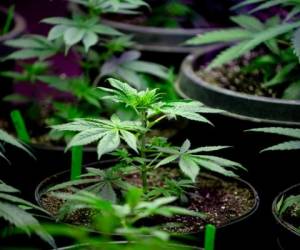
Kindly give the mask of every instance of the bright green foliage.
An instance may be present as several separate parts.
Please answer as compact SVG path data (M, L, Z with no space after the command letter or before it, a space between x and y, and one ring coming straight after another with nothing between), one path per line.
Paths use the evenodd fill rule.
M106 36L118 36L122 34L116 30L112 28L99 23L98 18L92 18L80 16L76 16L70 19L63 17L54 17L43 19L42 22L53 25L55 26L49 31L48 38L49 42L50 41L58 39L63 38L64 42L66 46L66 52L73 46L78 43L82 42L87 53L89 48L98 43L99 35Z
M290 137L297 139L300 139L300 129L289 128L275 127L268 127L264 128L260 128L248 130L248 131L253 132L259 132L273 134L282 135ZM300 148L300 140L292 140L290 141L284 142L265 149L262 151L266 151L285 150L299 150Z
M219 110L208 108L196 101L187 101L183 100L171 102L165 102L161 100L156 90L150 90L138 91L125 83L114 79L109 79L112 88L100 88L110 94L104 98L123 104L135 111L137 115L137 121L122 121L114 114L110 120L96 119L76 119L72 122L65 124L52 127L61 131L73 131L78 132L69 143L67 148L74 146L84 145L97 142L98 158L105 154L113 152L121 146L121 140L138 156L132 156L129 166L134 166L139 169L143 183L143 187L146 192L148 188L147 177L148 171L152 171L155 167L167 164L171 162L178 162L183 174L195 181L201 167L229 176L235 176L233 172L226 169L227 168L235 169L241 167L239 164L222 158L205 155L199 155L197 153L213 151L224 148L223 146L211 147L206 147L190 150L190 144L188 140L183 144L181 148L163 146L158 148L157 145L152 143L156 140L151 140L147 137L147 133L151 131L151 128L165 118L174 119L181 117L200 122L211 123L200 113L211 113L220 112ZM166 154L171 154L157 164L155 163Z
M37 59L42 60L53 56L59 52L62 45L60 41L54 42L48 41L45 37L38 35L26 35L21 38L16 39L7 41L4 43L7 45L18 49L17 51L13 52L6 57L5 59L21 60L37 58Z

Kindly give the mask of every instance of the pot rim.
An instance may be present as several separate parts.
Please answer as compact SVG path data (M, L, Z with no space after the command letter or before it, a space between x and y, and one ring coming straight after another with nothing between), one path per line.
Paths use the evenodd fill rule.
M182 63L181 67L181 71L183 75L192 81L197 85L219 94L225 95L229 96L233 98L238 98L243 100L247 100L264 103L273 104L281 104L289 106L299 106L300 110L300 100L286 100L277 98L258 96L242 93L235 91L223 88L219 86L213 85L208 82L197 76L194 70L194 65L196 60L208 53L210 53L213 51L210 51L206 53L193 53L187 56ZM287 125L299 125L299 122L288 121L280 120L274 120L263 118L258 118L244 115L236 114L228 111L224 111L226 112L220 114L222 114L231 117L240 119L244 120L248 120L261 123L273 123ZM175 84L175 88L179 95L184 98L191 98L181 90L179 82L179 78Z
M13 29L8 32L8 33L1 36L0 37L0 43L14 38L21 34L26 28L26 22L24 18L19 14L16 11L14 14L14 25ZM0 12L3 13L7 13L7 8L0 6Z
M278 215L276 211L276 207L279 200L282 196L291 191L294 189L300 188L300 183L294 185L289 187L278 194L275 198L272 203L272 214L277 223L279 224L288 231L297 236L300 237L300 232L295 231L295 227L294 227L290 224L286 222L281 218Z
M234 180L242 185L244 185L252 193L254 201L254 203L251 209L247 212L239 217L236 218L216 228L218 230L222 229L228 226L234 225L239 222L249 217L255 213L259 207L260 201L258 193L256 190L250 183L243 179L238 177L233 177L219 176L218 174L202 173L200 173L204 176L208 177L217 178L221 180ZM41 181L36 188L34 193L35 199L38 205L42 208L43 208L40 197L45 193L47 192L47 184L51 179L56 178L60 176L65 175L70 172L70 170L66 170L50 176ZM103 164L110 164L114 162L116 162L116 160L102 160L104 161L95 162L84 165L83 168L91 167L95 165L97 165L101 162ZM197 232L174 234L174 236L179 235L186 236L191 235L195 235L204 231L205 230L201 230ZM56 219L52 216L51 214L51 219ZM87 230L93 231L95 231L91 229ZM118 234L113 234L116 235Z

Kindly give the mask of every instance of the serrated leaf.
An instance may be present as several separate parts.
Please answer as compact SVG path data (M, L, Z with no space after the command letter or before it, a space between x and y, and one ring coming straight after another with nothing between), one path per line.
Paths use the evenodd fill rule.
M81 133L76 134L69 143L67 147L67 149L68 149L75 146L80 146L89 144L93 142L97 141L106 135L107 133L104 129L100 128L92 128L79 132Z
M85 33L85 30L77 28L71 27L66 30L64 34L64 40L67 46L71 47L72 46L80 41L83 37Z
M98 37L94 32L90 32L90 31L86 33L83 39L83 43L85 48L85 51L88 52L90 47L95 45L98 41Z
M262 150L262 152L267 151L273 151L280 150L278 151L291 150L299 150L300 148L300 141L289 141L287 142L281 143L271 147L265 148L267 149Z
M292 43L295 55L296 55L300 63L300 29L297 29L294 33L292 39Z
M211 161L199 159L200 158L194 158L194 162L195 160L201 167L206 168L206 169L211 171L216 172L225 176L234 177L238 176L233 172L228 170L227 170L223 167L216 163Z
M181 156L179 162L179 166L182 172L194 182L196 181L196 177L198 176L200 169L198 165L189 157L185 156Z
M237 24L245 29L249 31L256 32L264 30L264 26L262 22L257 18L253 16L247 15L239 15L237 16L231 17L230 19Z
M169 156L159 162L158 163L155 167L156 168L157 168L164 165L168 164L178 159L179 157L179 155L173 155Z
M185 141L180 148L180 152L181 154L185 153L190 149L191 145L190 141L188 139L186 140Z
M230 146L204 146L206 147L201 147L190 150L189 151L190 154L198 153L202 152L206 152L217 151L228 148L232 147Z
M266 127L264 128L259 128L247 130L245 131L254 132L260 132L274 134L282 135L291 137L295 138L300 139L300 129L296 128L292 128L274 127Z
M138 152L137 145L137 139L135 135L130 132L123 130L120 131L124 141L126 142L128 146L134 150L136 152Z
M63 25L58 25L56 26L55 26L49 31L48 36L48 40L54 40L63 36L65 32L68 28L67 26Z
M108 132L100 141L97 147L98 159L100 159L103 154L109 153L113 151L119 147L120 143L120 137L118 132Z

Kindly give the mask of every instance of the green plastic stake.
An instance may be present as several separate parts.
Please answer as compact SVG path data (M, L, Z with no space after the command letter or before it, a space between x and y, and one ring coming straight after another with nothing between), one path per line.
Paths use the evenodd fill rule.
M78 179L81 174L82 161L83 157L83 147L81 146L74 146L76 147L72 147L71 154L72 154L71 167L71 180L75 180Z
M215 241L216 233L216 227L214 225L208 224L205 229L205 235L204 250L214 250Z
M13 110L10 115L14 126L17 133L18 138L23 141L27 143L30 142L30 137L25 124L24 120L20 111L18 110Z

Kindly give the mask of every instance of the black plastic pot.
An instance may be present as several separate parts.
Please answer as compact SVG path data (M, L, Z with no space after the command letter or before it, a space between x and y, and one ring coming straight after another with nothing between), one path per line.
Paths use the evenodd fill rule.
M194 29L174 28L168 28L152 27L130 24L123 22L113 21L115 20L102 19L102 23L112 27L128 35L133 35L133 39L135 42L134 48L142 52L143 59L157 62L175 67L179 65L185 56L193 52L207 53L208 52L224 46L225 45L190 46L185 46L184 43L189 39L199 34L216 29L217 28L208 28L206 27Z
M204 65L215 56L218 51L215 51L204 55L200 54L193 54L186 57L181 66L180 76L176 86L177 92L182 96L198 100L211 107L222 109L226 111L225 115L244 120L261 123L272 123L284 125L289 125L300 126L300 100L287 100L265 97L261 97L240 93L222 88L211 84L205 81L195 74L195 69L199 69L199 65Z
M256 221L256 213L259 206L259 198L258 194L252 185L244 180L239 178L235 178L235 181L239 183L239 185L246 187L252 192L255 202L251 210L247 213L238 218L235 219L230 222L219 227L217 231L216 250L222 250L227 249L236 250L245 249L253 250L254 245L252 243L251 236L246 233L248 229L255 229ZM41 199L42 195L46 193L49 188L54 185L68 180L69 176L69 171L64 171L49 177L43 180L37 187L35 191L35 198L37 203L42 207ZM176 236L174 236L174 239L179 240L187 244L199 245L203 245L204 236L204 232L200 231L199 233L187 234ZM106 168L110 166L113 161L106 161L87 165L86 167L97 167ZM241 241L234 241L236 237ZM227 178L222 178L223 179L229 179ZM244 243L247 242L247 245Z
M287 197L290 195L296 195L300 194L300 183L290 187L283 191L279 194L277 196L274 200L272 206L272 213L275 220L277 224L276 232L277 234L277 241L279 249L286 250L293 250L297 249L300 244L300 235L299 231L297 232L293 226L286 222L277 214L276 210L276 206L281 198L283 197Z

